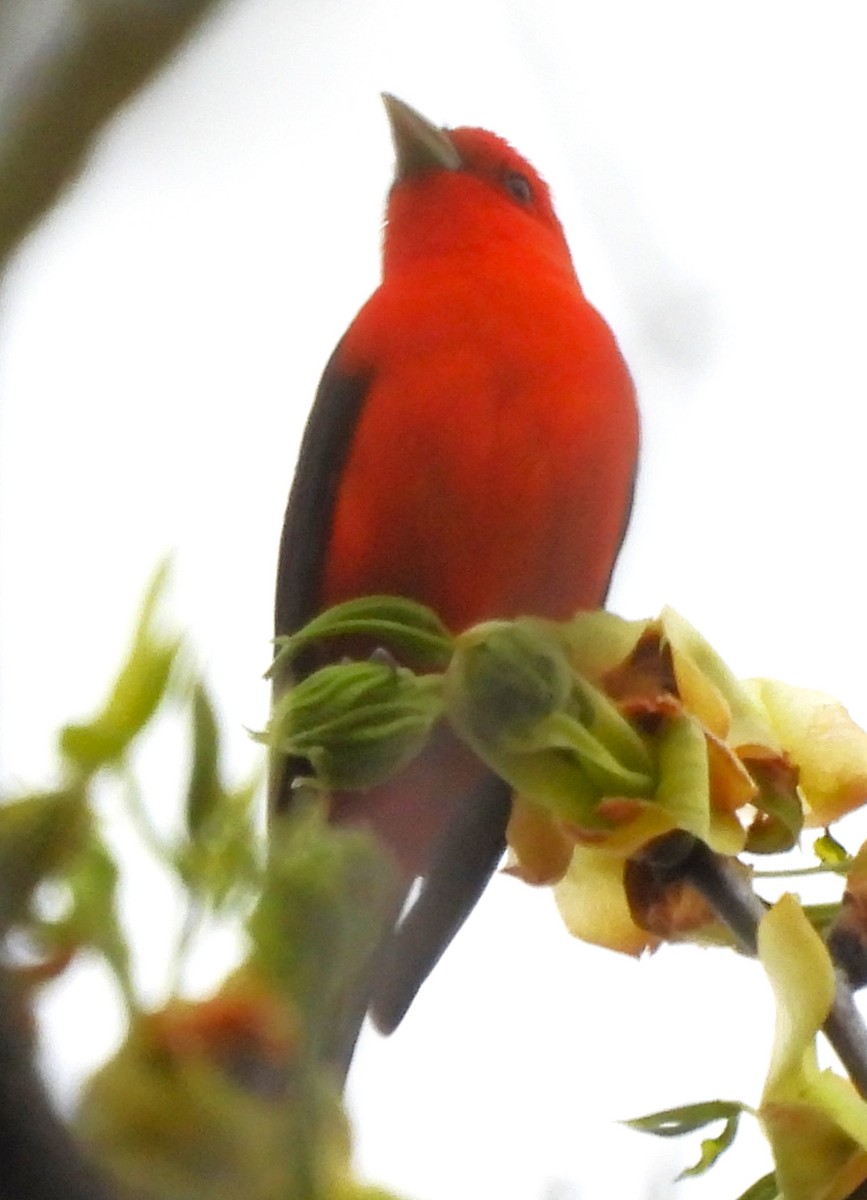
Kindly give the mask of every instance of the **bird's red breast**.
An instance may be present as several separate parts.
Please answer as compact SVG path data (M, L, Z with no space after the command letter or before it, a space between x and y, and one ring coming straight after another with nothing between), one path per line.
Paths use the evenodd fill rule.
M602 604L622 534L633 481L637 431L631 380L606 324L584 298L573 275L541 254L534 260L532 241L519 262L491 247L449 257L449 270L441 263L387 281L361 313L341 346L340 366L369 378L368 392L340 481L322 584L323 604L371 593L403 594L432 606L455 631L484 619L533 613L559 619Z

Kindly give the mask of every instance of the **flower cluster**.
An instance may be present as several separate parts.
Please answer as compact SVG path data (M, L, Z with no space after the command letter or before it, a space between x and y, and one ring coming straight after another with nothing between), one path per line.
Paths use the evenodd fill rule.
M629 621L605 612L583 613L563 625L532 618L484 623L451 639L430 613L407 602L374 598L338 607L316 619L315 637L385 636L408 661L427 656L423 675L383 660L327 666L284 694L267 737L280 750L308 760L315 776L324 787L368 787L387 777L418 753L434 723L445 718L481 759L514 788L507 871L532 884L552 885L567 927L582 939L634 954L676 938L726 939L703 902L684 885L661 891L642 864L642 848L672 830L684 830L724 855L779 853L794 847L804 826L825 827L867 800L867 737L838 702L823 694L767 680L739 681L706 640L678 613L666 608L655 620ZM289 656L311 643L310 627L286 645Z
M777 853L793 847L804 825L825 826L867 800L867 737L838 703L826 695L766 680L739 681L703 637L674 611L667 609L657 619L631 622L607 613L580 614L569 624L556 625L532 619L477 627L458 638L444 688L448 716L477 753L516 788L508 838L513 857L508 870L531 883L553 884L561 912L571 931L586 940L631 953L654 947L662 938L721 936L705 906L689 889L677 888L662 896L641 864L641 848L671 830L684 829L723 855Z

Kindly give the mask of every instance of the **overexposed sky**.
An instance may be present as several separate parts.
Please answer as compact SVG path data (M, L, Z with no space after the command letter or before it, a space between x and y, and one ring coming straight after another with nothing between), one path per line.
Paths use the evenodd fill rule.
M174 612L192 631L223 710L238 771L255 759L244 728L262 726L277 542L300 433L324 360L378 278L379 233L393 155L378 92L389 89L441 124L482 124L509 138L548 178L586 291L613 325L636 377L643 412L644 450L635 517L610 601L625 616L648 616L670 602L706 634L740 674L768 674L834 692L867 724L863 559L865 237L863 10L855 0L817 5L766 0L713 5L687 0L444 0L410 5L388 0L229 0L191 45L107 131L84 178L26 244L0 295L0 748L6 789L45 782L55 727L94 706L122 651L138 595L158 556L175 550ZM615 1119L717 1095L757 1100L772 1007L759 970L726 954L671 949L638 964L569 940L548 896L498 878L392 1040L365 1037L350 1085L362 1169L414 1200L560 1200L617 1195L641 1200L694 1158L696 1147L664 1146L614 1127ZM704 1182L682 1184L674 1195L733 1198L767 1167L758 1140ZM52 1067L66 1089L91 1050L65 1035L69 1012L51 1003ZM159 961L159 924L134 888L128 902L141 913L144 953ZM88 1000L97 1054L113 1031L105 997ZM66 1003L81 1003L93 982L83 972Z

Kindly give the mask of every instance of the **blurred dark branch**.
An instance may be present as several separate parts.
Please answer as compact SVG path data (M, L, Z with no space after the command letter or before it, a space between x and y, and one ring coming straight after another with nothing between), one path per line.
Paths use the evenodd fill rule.
M80 172L102 127L171 57L217 0L84 0L76 4L69 30L26 76L10 101L0 139L0 271L16 247ZM0 971L0 1200L113 1200L114 1194L106 1180L87 1160L69 1130L54 1113L33 1064L31 1043L7 977Z
M107 1182L87 1160L70 1132L53 1111L34 1067L31 1041L26 1022L5 972L0 971L0 1200L93 1200L115 1200L115 1195Z
M13 250L80 172L102 127L176 51L209 9L215 7L215 0L86 0L74 6L74 18L66 35L58 39L54 51L44 56L25 79L17 95L17 109L8 114L0 143L0 268L4 267Z
M732 932L745 952L755 956L757 950L757 928L768 906L755 893L746 877L739 872L730 860L714 852L700 840L681 830L656 840L642 856L662 883L678 880L688 883L702 895L716 915ZM867 1032L842 971L838 967L835 997L823 1030L862 1097L867 1098Z

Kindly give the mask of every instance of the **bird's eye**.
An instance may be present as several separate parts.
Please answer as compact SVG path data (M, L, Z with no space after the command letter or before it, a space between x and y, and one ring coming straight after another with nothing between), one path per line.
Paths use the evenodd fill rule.
M533 201L533 193L531 185L527 177L518 171L509 171L504 177L504 185L512 197L522 204L527 205Z

